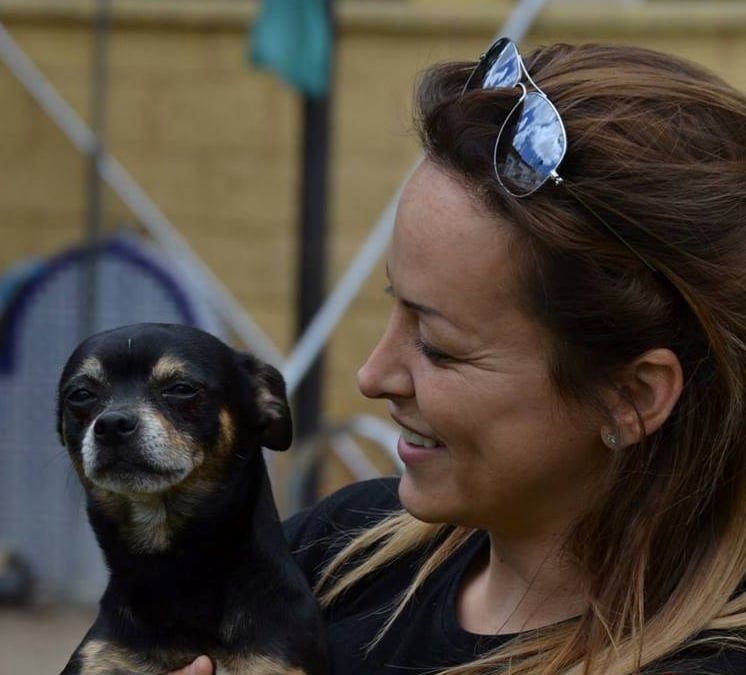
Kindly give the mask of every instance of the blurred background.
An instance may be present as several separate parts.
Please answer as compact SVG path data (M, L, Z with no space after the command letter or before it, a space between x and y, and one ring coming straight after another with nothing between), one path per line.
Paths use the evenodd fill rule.
M474 60L498 33L518 39L524 52L541 43L603 41L631 43L675 53L710 67L739 88L746 89L746 2L739 0L0 0L0 672L27 674L58 672L86 629L106 575L87 524L83 496L54 430L55 386L62 364L76 343L90 332L133 321L172 321L200 326L240 349L252 351L283 369L294 404L297 440L289 453L268 458L281 513L287 515L350 481L398 471L394 449L397 432L387 421L385 404L362 399L354 375L383 329L389 308L382 260L399 187L419 156L410 118L413 84L423 67L440 60Z

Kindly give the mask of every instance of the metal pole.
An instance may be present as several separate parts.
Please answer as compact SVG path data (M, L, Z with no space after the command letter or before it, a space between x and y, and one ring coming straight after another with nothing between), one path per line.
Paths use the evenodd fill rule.
M360 249L323 305L315 315L282 368L289 394L293 394L306 373L334 329L370 275L373 268L378 262L388 243L393 227L394 219L400 193L409 175L409 172L394 196L389 202Z
M95 331L95 320L98 290L98 247L102 232L104 188L99 169L104 149L108 64L108 45L111 23L111 11L110 0L98 0L93 29L92 72L90 102L93 144L88 158L87 179L87 213L85 233L84 263L82 267L80 295L80 338L85 337Z
M319 97L304 96L303 105L303 130L300 229L298 265L298 294L297 337L303 335L324 301L326 276L327 220L331 94L331 89ZM295 432L296 438L300 443L319 432L323 407L323 350L319 350L299 384L294 400ZM307 475L302 490L301 500L307 505L316 501L318 490L318 465L314 463ZM331 0L327 0L326 9L331 20L333 9Z

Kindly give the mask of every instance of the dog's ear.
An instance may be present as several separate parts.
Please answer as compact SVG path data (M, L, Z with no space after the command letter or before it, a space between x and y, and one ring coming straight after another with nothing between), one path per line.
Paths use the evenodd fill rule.
M257 382L257 403L261 416L262 434L260 440L263 446L275 450L286 450L291 445L293 434L291 411L287 398L284 378L278 370L269 364L257 361L255 375Z

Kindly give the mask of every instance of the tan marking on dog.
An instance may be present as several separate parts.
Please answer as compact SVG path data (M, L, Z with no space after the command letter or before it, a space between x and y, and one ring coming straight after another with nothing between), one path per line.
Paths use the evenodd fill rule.
M162 669L152 664L148 664L141 656L118 645L100 640L93 640L82 646L80 653L82 663L80 671L80 675L128 675L132 673L162 673Z
M188 369L187 363L171 355L167 355L160 358L153 367L151 374L154 379L166 379L177 376L184 375Z
M204 449L197 445L193 438L185 434L171 423L166 417L156 410L149 410L148 413L152 420L153 427L162 430L163 436L159 454L150 454L163 468L189 467L190 472L201 465L205 457Z
M168 548L178 527L177 520L169 512L163 497L156 495L142 497L138 499L94 486L90 488L91 496L102 511L115 521L120 529L120 533L132 551L140 553L146 553L162 551Z
M137 416L140 422L137 444L139 453L142 459L170 473L170 475L157 475L144 472L134 472L125 476L117 475L99 474L98 465L99 447L94 431L96 420L92 421L85 434L81 446L82 467L87 478L98 487L116 493L137 497L164 493L181 482L203 461L203 453L190 438L179 433L165 417L147 404L127 409Z
M220 430L220 435L217 450L219 455L226 455L233 452L236 432L236 427L232 416L227 409L221 409L219 414Z
M226 464L235 451L235 425L232 417L226 409L222 409L219 413L219 434L216 443L212 446L201 447L197 446L193 449L195 467L191 473L175 490L183 499L192 496L193 501L203 497L225 479L225 470Z
M304 670L292 666L274 657L263 655L249 655L247 656L225 656L216 661L216 675L306 675Z
M195 506L200 503L199 491L207 491L207 485L198 485L190 490L179 490L167 495L156 495L137 498L93 488L92 496L99 506L112 518L117 521L122 536L133 551L144 553L162 551L168 549L173 539L193 513Z
M90 355L82 362L74 377L86 377L104 384L108 383L108 379L103 365L99 359Z
M174 670L193 660L196 655L183 655L164 652L157 654L158 662L149 661L142 655L115 644L101 640L93 640L82 646L80 651L81 663L80 675L106 675L163 674L165 669ZM222 655L213 659L215 664L215 675L306 675L304 670L290 665L275 657L264 655ZM178 664L164 667L165 663Z
M174 528L167 509L162 499L156 498L150 503L142 501L133 501L131 505L131 521L128 530L128 539L133 550L144 552L165 551L170 547L174 532Z
M128 512L122 532L132 549L144 553L167 550L171 546L173 539L181 530L202 502L207 494L215 488L215 482L191 476L164 495L155 495L148 499L128 499L127 504Z

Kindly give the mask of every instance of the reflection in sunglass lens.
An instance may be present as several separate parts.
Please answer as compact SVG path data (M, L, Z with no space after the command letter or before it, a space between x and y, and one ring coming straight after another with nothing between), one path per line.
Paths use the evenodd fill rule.
M487 88L514 87L521 79L521 71L520 58L515 44L508 40L504 40L497 43L484 58L485 70L482 80L482 87Z
M507 190L517 196L524 196L534 191L544 183L552 172L556 170L565 154L566 141L563 127L557 111L543 95L531 91L511 112L501 129L495 149L495 168L498 178Z

